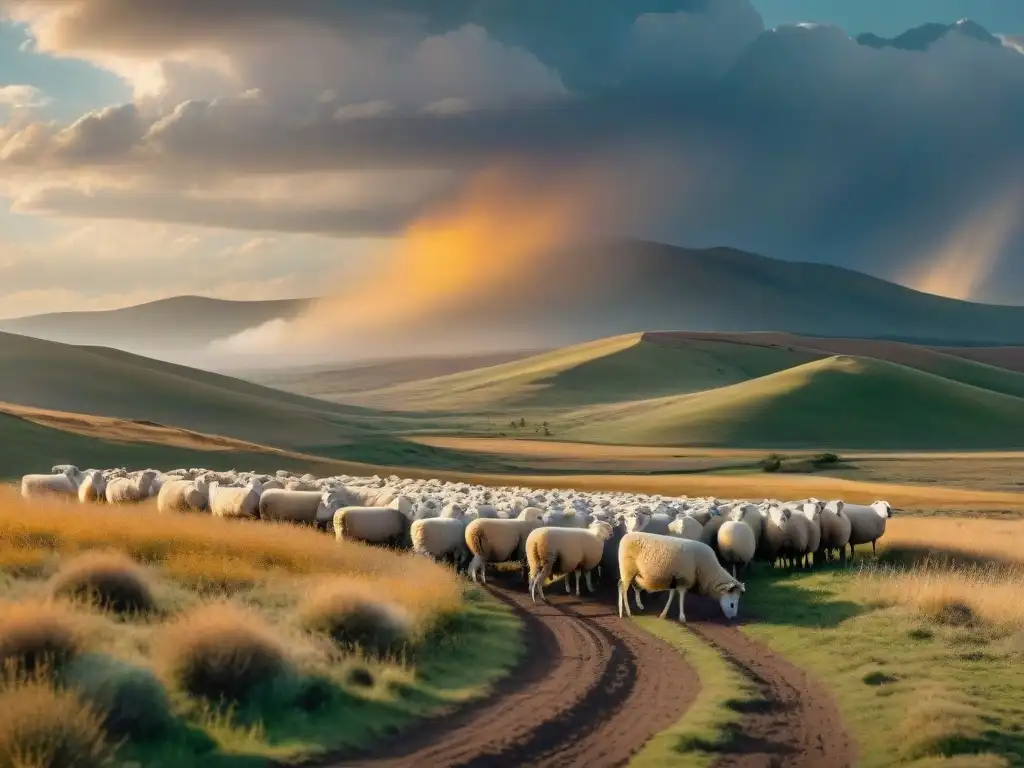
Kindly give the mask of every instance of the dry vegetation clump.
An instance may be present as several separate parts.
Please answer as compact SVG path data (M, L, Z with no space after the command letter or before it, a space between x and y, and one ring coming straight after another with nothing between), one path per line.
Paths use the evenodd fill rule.
M164 678L170 685L191 695L214 702L245 702L255 693L293 672L285 642L256 616L243 612L227 603L221 604L213 603L201 607L164 628L156 641L155 659Z
M115 551L93 551L77 556L62 566L51 582L51 596L86 602L119 614L134 614L151 612L157 607L147 573L125 554Z
M881 540L883 564L863 572L864 585L872 595L894 603L913 607L926 617L941 624L968 627L980 622L1013 628L1024 627L1024 590L1020 586L1024 578L1024 522L1006 522L983 519L899 518L889 521L885 537Z
M412 627L408 613L397 605L382 599L367 586L352 580L338 580L314 592L300 607L300 621L307 630L325 634L342 647L359 649L377 655L386 655L398 651L409 638Z
M380 583L382 591L414 615L441 613L460 606L462 590L458 576L426 559L351 542L341 542L309 528L261 521L231 521L196 515L158 515L152 503L128 509L80 506L77 502L47 501L25 502L12 487L0 487L0 564L11 551L44 548L69 556L96 549L116 549L139 562L157 567L185 586L212 591L221 583L229 590L271 578L322 575L348 577Z
M54 689L49 682L38 677L14 679L9 675L0 688L0 768L97 768L108 763L114 749L108 742L102 725L103 717L74 693Z
M30 673L48 666L57 669L85 650L86 638L81 618L64 605L30 602L0 603L0 665L13 665Z

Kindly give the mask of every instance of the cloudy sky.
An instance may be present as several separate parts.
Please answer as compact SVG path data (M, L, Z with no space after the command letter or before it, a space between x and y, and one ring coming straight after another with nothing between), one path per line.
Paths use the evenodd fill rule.
M0 0L0 317L65 309L113 307L186 292L251 299L318 294L370 269L394 240L494 165L530 167L536 185L585 173L606 197L600 229L694 246L731 245L783 258L836 263L950 296L1024 304L1024 3L1003 0L236 0Z

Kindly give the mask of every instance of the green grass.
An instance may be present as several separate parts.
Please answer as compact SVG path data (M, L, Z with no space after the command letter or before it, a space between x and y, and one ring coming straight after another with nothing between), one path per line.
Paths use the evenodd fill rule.
M700 688L697 698L677 724L661 732L648 742L629 764L633 768L658 768L662 766L678 766L682 768L705 768L712 765L716 758L716 746L729 738L729 731L741 723L743 705L757 700L757 693L753 686L735 667L686 629L675 623L648 616L635 618L642 628L660 638L679 650L696 670L700 679Z
M1024 765L1024 705L1019 694L1024 684L1024 643L1020 632L981 627L969 629L931 623L909 609L879 605L858 581L856 572L829 571L805 574L757 576L748 580L745 601L756 609L760 621L745 625L743 631L813 674L836 699L848 729L858 745L859 765L869 768L897 765L928 765L941 758L957 758L960 765Z
M832 357L743 383L698 394L592 407L567 414L553 426L560 439L640 445L697 445L711 447L805 447L933 449L1019 447L1024 443L1024 400L965 385L899 365L864 358Z
M405 410L426 411L463 411L486 410L508 414L517 409L555 409L695 392L745 381L815 359L821 355L780 349L697 339L681 344L650 340L642 334L630 334L560 349L513 362L406 384L368 393L355 399L359 402Z
M362 410L283 392L236 379L103 348L79 347L8 334L0 334L0 402L53 410L130 419L138 419L290 449L320 444L337 444L374 430L366 420L371 416Z

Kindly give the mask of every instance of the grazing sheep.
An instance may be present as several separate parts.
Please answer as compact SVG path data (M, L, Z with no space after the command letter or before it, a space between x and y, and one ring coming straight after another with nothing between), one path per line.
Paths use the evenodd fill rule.
M466 529L465 536L467 545L473 556L468 571L474 582L480 577L486 585L486 574L485 567L487 563L520 562L524 575L524 580L528 581L528 565L526 561L525 542L531 531L542 526L541 513L536 509L526 509L516 519L499 519L479 518L470 522Z
M138 504L150 498L149 492L151 484L155 478L157 473L152 470L147 470L137 474L133 477L118 477L109 480L105 490L106 499L109 504Z
M333 509L328 513L323 502L323 493L319 491L293 491L285 489L265 490L261 495L259 503L259 519L306 524L325 524L333 518Z
M78 488L78 498L81 503L96 503L105 502L105 490L107 481L102 472L98 470L89 470L85 474Z
M722 567L711 547L696 541L643 533L629 533L621 540L619 548L619 562L620 578L618 594L619 615L631 616L628 600L628 586L636 585L648 592L670 591L669 598L661 614L661 618L666 618L674 594L679 598L679 621L685 623L684 604L685 593L690 590L718 599L725 616L730 619L737 615L740 596L745 589L744 585Z
M77 498L79 486L82 476L77 467L68 465L65 469L58 473L52 474L31 474L23 476L21 484L21 494L24 499L59 496Z
M703 527L695 518L689 515L683 513L678 515L674 521L669 525L669 535L691 540L700 540L702 535Z
M209 511L209 484L203 475L194 480L180 479L165 482L157 495L157 509L160 514L183 513L203 513Z
M737 576L743 573L755 555L757 547L757 542L754 534L747 522L734 520L727 520L718 530L717 548L719 557L727 566L731 566L733 576Z
M333 516L333 525L336 537L339 541L344 540L359 541L376 544L384 544L398 541L406 532L409 521L399 510L389 507L339 507L337 500L330 500L329 493L325 495L325 506L329 509L335 509Z
M243 519L255 519L259 517L259 504L262 491L262 483L256 479L252 479L244 487L225 487L216 482L210 484L208 489L209 507L213 516L226 518Z
M591 524L588 529L542 527L531 531L527 538L525 547L529 571L529 586L532 600L536 603L536 592L539 591L541 599L546 601L543 589L545 580L556 573L565 574L566 592L570 592L569 575L576 573L576 596L580 596L580 576L585 574L588 591L594 592L590 572L600 565L605 543L613 534L612 526L607 523L598 521Z
M410 527L410 535L413 552L429 556L438 561L451 561L458 572L468 564L470 556L465 537L466 525L462 519L441 517L413 521Z
M855 545L871 543L872 547L872 554L876 555L876 542L885 534L887 519L892 518L892 509L887 501L877 501L868 506L854 505L845 505L842 510L851 521L851 532L849 540L851 560L852 559Z
M822 533L820 547L824 554L826 560L833 555L840 556L844 565L846 561L846 547L850 539L852 528L851 520L844 511L845 504L840 499L826 503L820 514L820 525Z

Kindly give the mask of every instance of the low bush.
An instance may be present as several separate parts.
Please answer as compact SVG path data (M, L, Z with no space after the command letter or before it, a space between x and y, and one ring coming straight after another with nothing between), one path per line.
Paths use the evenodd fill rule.
M770 454L762 459L760 462L760 466L763 472L770 473L778 472L782 469L783 457L778 454Z
M47 667L57 669L84 650L85 640L81 619L63 605L29 602L0 604L0 666L13 666L28 673Z
M155 609L155 602L147 573L129 557L123 553L94 551L80 555L62 566L51 582L51 593L54 597L85 601L119 614L149 612Z
M370 654L385 655L397 651L409 639L410 623L406 613L397 606L381 600L363 586L349 581L338 581L313 594L300 608L300 615L303 625L307 630L328 635L339 645L350 648L358 647Z
M191 695L215 702L244 703L260 690L288 675L292 670L284 643L270 628L257 618L226 604L208 604L174 622L164 629L155 646L155 657L164 679L171 685Z
M47 681L40 679L8 680L0 688L0 768L98 768L108 763L114 748L107 741L102 725L102 716L72 692L55 690Z

